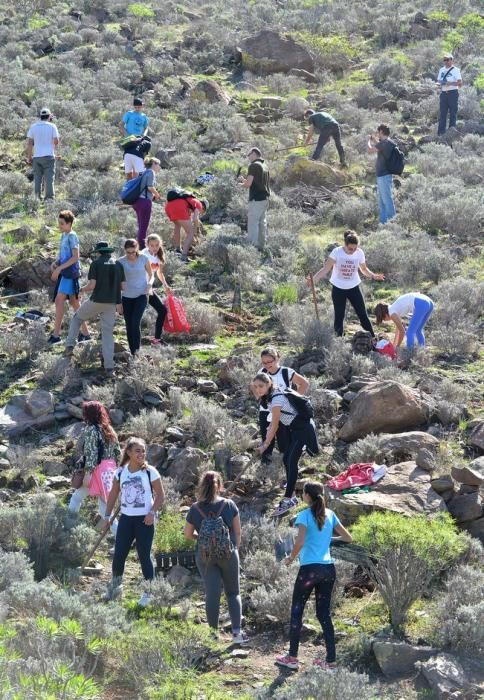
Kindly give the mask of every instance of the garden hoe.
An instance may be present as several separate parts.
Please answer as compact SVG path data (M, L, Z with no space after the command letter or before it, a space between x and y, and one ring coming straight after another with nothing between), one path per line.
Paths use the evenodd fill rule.
M107 526L105 527L96 540L95 543L85 559L79 571L79 578L83 576L84 571L87 567L91 559L101 543L108 532L110 527L111 522L116 518L120 511L120 507L119 504L113 513Z

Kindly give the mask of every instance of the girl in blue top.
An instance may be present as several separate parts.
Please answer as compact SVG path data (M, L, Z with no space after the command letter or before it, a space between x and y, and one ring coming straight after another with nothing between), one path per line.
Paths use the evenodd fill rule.
M317 617L322 627L326 646L326 661L316 660L314 664L323 668L335 667L336 654L334 632L330 611L331 596L336 576L335 568L330 553L330 544L334 529L344 542L352 542L351 535L340 522L335 513L325 507L322 484L307 482L304 487L303 498L309 507L298 514L294 525L298 527L298 534L292 552L285 560L286 565L290 565L299 554L300 566L294 587L291 613L289 654L276 657L276 664L295 670L299 669L298 650L304 609L313 589L315 589Z

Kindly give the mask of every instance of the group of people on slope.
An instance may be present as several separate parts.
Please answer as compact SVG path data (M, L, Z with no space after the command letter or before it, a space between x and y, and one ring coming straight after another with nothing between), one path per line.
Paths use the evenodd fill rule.
M89 268L87 283L82 288L79 284L80 273L79 238L73 230L74 216L70 210L64 210L59 213L59 225L61 237L58 259L52 264L52 278L56 283L54 294L55 310L54 330L48 340L49 344L55 345L61 342L60 334L67 298L75 313L70 324L66 344L66 355L71 354L76 343L91 339L87 321L99 318L101 322L102 348L104 369L110 373L114 368L114 329L116 312L124 316L128 344L133 357L141 346L141 320L148 304L156 311L155 333L150 342L154 345L162 344L162 330L167 311L166 307L154 289L155 279L159 281L168 295L170 291L163 272L165 255L161 238L156 234L150 234L146 240L146 248L140 251L137 239L127 239L124 244L124 255L117 260L112 257L114 250L106 241L99 242L91 253L95 258ZM80 304L79 295L90 293L89 299Z
M97 401L88 401L82 406L85 425L82 450L85 476L83 485L74 491L69 501L67 527L72 527L75 523L83 500L89 495L97 498L103 529L110 527L115 539L112 566L112 577L105 600L113 600L122 594L125 565L131 546L135 543L144 581L143 591L138 604L145 607L153 600L151 586L155 576L151 552L157 516L164 503L164 491L159 471L146 462L146 443L138 437L129 437L123 452L105 407ZM308 508L299 513L295 523L298 533L292 550L284 562L288 566L299 556L300 566L294 588L291 614L289 654L276 657L276 664L297 670L299 663L297 658L304 608L314 588L316 597L316 613L323 629L326 648L326 659L315 662L318 666L331 667L335 664L335 640L330 611L331 595L335 580L335 568L330 555L330 543L334 531L346 541L351 541L351 536L331 510L325 508L322 485L317 483L305 483L303 497ZM223 587L227 600L232 630L232 644L245 644L250 640L242 630L242 608L240 592L240 563L238 551L241 543L242 529L239 511L234 501L223 497L223 482L219 473L210 470L201 477L196 500L187 513L184 533L187 538L197 541L206 519L221 518L228 532L230 544L225 554L219 558L207 560L197 546L196 563L204 584L207 621L214 634L218 634L221 593ZM294 375L290 378L303 387L301 375ZM115 517L115 508L119 498L119 519Z

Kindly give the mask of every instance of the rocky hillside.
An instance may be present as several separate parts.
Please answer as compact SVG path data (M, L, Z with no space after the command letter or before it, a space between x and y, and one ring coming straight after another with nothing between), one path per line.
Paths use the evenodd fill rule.
M0 609L1 613L0 684L1 698L233 699L473 698L482 693L483 593L484 365L482 350L484 279L482 260L484 131L482 116L484 21L478 1L465 0L447 11L435 2L275 0L184 5L169 1L83 0L74 5L56 0L28 0L22 3L0 2L1 88L5 112L0 127L0 360ZM191 264L183 266L178 259L163 207L155 204L150 231L161 234L167 251L166 278L186 307L191 334L168 337L162 349L145 342L137 360L130 362L122 319L116 325L116 373L109 380L100 372L98 331L69 358L46 344L53 317L50 268L58 249L57 213L66 207L75 211L84 273L95 241L107 240L118 250L136 231L135 213L118 200L123 176L118 124L136 94L143 97L150 121L153 151L163 164L156 183L161 193L178 184L211 201ZM356 462L386 464L386 476L369 490L344 495L327 488L328 503L353 531L357 547L333 548L339 574L333 602L339 671L313 670L312 660L321 656L322 639L312 604L307 607L299 675L276 671L274 655L286 648L290 604L297 567L278 563L292 542L288 522L274 523L269 516L281 495L282 464L277 454L269 468L253 452L258 409L247 388L266 343L277 345L286 363L309 378L322 452L317 459L302 459L297 492L307 477L324 483ZM94 501L85 505L79 525L66 531L64 521L82 425L81 403L88 398L104 402L121 440L135 434L147 440L149 461L161 471L168 498L153 546L160 572L151 608L139 608L139 565L133 553L129 560L122 603L101 603L110 575L109 541L102 544L82 579L75 573L96 537ZM369 268L385 274L385 281L363 283L367 307L411 291L425 291L435 302L424 351L399 364L351 343L359 324L349 311L345 339L334 338L330 285L318 286L319 322L303 277L318 270L347 227L359 232ZM201 472L214 466L223 473L227 492L242 509L242 607L251 645L241 650L208 635L202 593L189 544L182 536L183 519ZM44 105L53 111L61 139L55 202L35 201L25 150L26 131ZM267 250L262 254L247 244L247 194L236 182L250 145L260 147L269 165L273 181ZM397 216L387 226L378 225L373 156L367 155L367 138L383 122L407 156L406 169L396 184ZM349 168L341 171L332 142L319 162L309 161L310 149L302 147L303 113L309 107L330 111L340 122ZM438 97L434 83L444 51L452 51L463 77L457 126L437 139ZM142 324L145 336L153 334L154 317L149 309ZM196 178L210 171L214 179L197 186ZM43 312L43 322L24 315L32 310Z

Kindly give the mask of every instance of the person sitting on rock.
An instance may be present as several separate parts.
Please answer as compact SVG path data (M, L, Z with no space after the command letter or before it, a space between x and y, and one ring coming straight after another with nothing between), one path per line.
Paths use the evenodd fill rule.
M384 279L384 274L371 272L367 267L363 250L359 247L360 241L359 236L353 231L349 229L344 234L344 245L333 249L323 267L311 278L315 284L331 271L330 283L332 284L332 298L334 309L334 331L337 336L343 335L347 299L351 303L359 319L362 328L375 337L374 331L366 310L364 299L360 288L361 280L359 274L360 270L365 277L380 281ZM309 287L312 283L309 276L306 280Z
M261 359L262 367L260 371L268 374L271 378L278 391L283 391L293 385L300 394L305 394L309 387L309 382L301 375L295 372L292 368L281 366L279 352L272 346L268 346L261 351ZM259 412L259 424L262 440L265 441L271 420L271 413L269 409L264 407L260 403ZM276 436L279 452L283 455L286 449L289 437L286 426L280 421ZM266 464L270 463L275 443L274 438L262 455L261 460L262 464Z
M207 210L209 205L207 199L199 199L190 193L186 193L181 190L173 189L168 191L165 206L165 212L168 218L174 225L174 233L175 251L183 263L189 263L188 254L194 239L196 231L199 225L200 214L204 214ZM182 228L186 234L183 249L181 246L181 234Z
M56 284L53 296L53 300L55 304L55 315L54 328L48 340L49 345L54 345L61 342L60 333L65 310L65 303L67 299L75 312L80 307L79 294L80 265L79 258L79 238L72 228L75 217L71 210L61 210L58 216L58 224L62 233L60 241L59 257L51 266L52 273L51 278ZM85 341L90 339L88 326L83 321L77 342Z
M425 347L425 338L423 330L433 311L434 305L431 299L423 293L408 293L399 297L390 305L384 302L378 303L375 307L376 322L379 326L383 321L393 321L396 326L396 330L393 344L396 349L402 344L404 338L406 337L406 345L408 349L413 349L416 340L420 347ZM411 319L407 329L406 330L401 318L411 315Z
M262 455L266 451L277 434L280 422L284 424L288 433L288 438L283 458L284 465L286 469L286 486L284 496L275 512L275 516L281 516L297 505L297 498L293 496L298 476L298 465L304 446L309 455L315 455L319 453L319 448L314 421L302 414L282 391L281 393L268 373L260 372L252 380L251 389L263 407L271 412L271 418L270 427L264 441L256 450Z
M339 156L341 167L346 168L347 164L344 149L341 140L341 129L340 125L334 117L327 112L323 111L315 112L312 108L305 111L304 116L309 122L310 126L304 142L304 147L310 144L315 133L319 134L316 147L313 154L310 159L315 160L319 159L325 146L331 137L333 139Z

